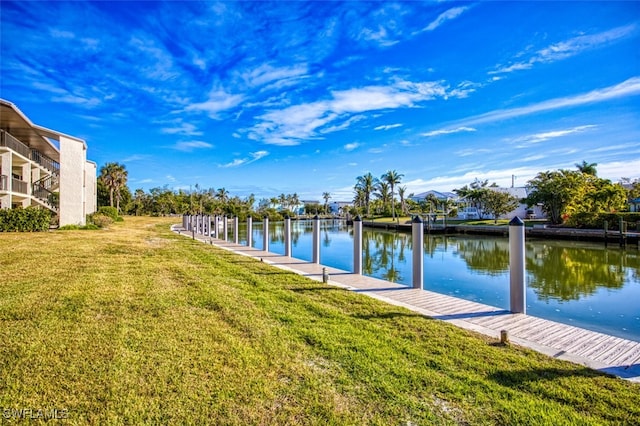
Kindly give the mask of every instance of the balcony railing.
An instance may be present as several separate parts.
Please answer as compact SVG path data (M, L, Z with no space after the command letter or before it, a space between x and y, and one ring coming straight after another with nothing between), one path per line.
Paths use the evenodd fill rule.
M57 175L59 175L60 165L59 163L36 150L31 150L31 159L39 164L48 170Z
M29 147L7 132L3 130L0 130L0 146L5 146L20 154L26 158L30 158L30 149Z
M28 183L24 181L14 178L12 178L12 192L15 192L24 194L28 194Z
M35 149L32 149L4 130L0 130L0 146L4 146L9 148L23 156L39 164L54 174L59 175L60 165L58 162L48 157Z
M6 175L0 175L0 190L7 191L8 189L8 176Z

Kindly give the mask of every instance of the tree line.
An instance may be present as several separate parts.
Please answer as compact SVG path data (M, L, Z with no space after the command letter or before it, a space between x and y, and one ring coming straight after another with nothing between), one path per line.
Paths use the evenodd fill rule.
M576 220L586 214L592 214L619 212L628 210L628 200L640 197L640 181L623 178L619 184L597 176L597 163L582 162L573 170L565 169L541 172L527 183L528 196L521 200L504 191L497 190L497 184L478 180L452 191L459 197L458 202L451 199L439 199L431 194L421 200L415 200L414 194L407 192L407 187L401 185L404 175L392 169L376 178L370 172L357 177L353 190L354 195L351 206L345 213L367 217L378 216L391 217L396 220L400 217L421 213L438 213L456 217L458 209L463 206L475 206L481 216L497 218L513 210L521 203L531 206L540 206L553 224L575 224ZM214 214L245 218L250 215L257 217L267 216L277 219L285 215L312 214L328 214L331 194L325 191L322 195L324 203L312 202L302 204L298 194L282 194L256 202L254 194L243 198L232 195L224 188L201 188L197 183L194 190L175 190L166 186L153 188L148 191L136 189L132 194L127 185L128 173L124 164L107 163L100 170L98 181L98 206L113 206L121 213L133 215Z

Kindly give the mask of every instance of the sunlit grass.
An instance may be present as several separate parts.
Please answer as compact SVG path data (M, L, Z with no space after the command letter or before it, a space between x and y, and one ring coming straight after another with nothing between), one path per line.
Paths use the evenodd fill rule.
M345 290L334 288L169 232L170 219L128 218L106 230L0 235L0 341L0 408L67 409L69 424L359 424L631 424L640 417L640 388L636 385L529 351L500 345L488 339Z

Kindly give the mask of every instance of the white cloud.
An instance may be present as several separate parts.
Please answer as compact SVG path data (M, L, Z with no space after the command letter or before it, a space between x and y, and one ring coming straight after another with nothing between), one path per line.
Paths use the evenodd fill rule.
M347 151L352 151L359 147L360 145L359 143L355 142L353 143L349 143L345 145L344 146L343 148Z
M470 156L483 155L491 152L491 150L489 149L482 149L484 148L474 149L470 148L468 149L464 149L456 151L455 154L461 157L466 157Z
M440 82L414 82L398 80L387 86L378 85L330 92L332 98L304 104L293 105L283 109L270 111L258 117L260 121L249 130L249 138L269 144L280 145L298 145L302 140L319 139L319 135L345 129L365 116L352 116L352 114L361 114L366 112L415 107L418 103L438 98L446 97L446 87ZM342 120L339 125L330 126L331 122Z
M424 28L420 32L428 31L432 31L434 30L446 22L452 20L456 18L466 11L470 9L470 7L458 7L452 8L440 14L437 18Z
M187 136L200 136L204 133L197 130L196 126L190 123L185 123L181 122L176 122L173 127L165 127L161 129L161 132L167 134L179 134Z
M562 130L557 130L539 133L531 135L524 136L514 139L512 142L523 144L518 146L520 148L546 141L548 140L566 136L571 134L583 132L587 130L593 129L598 127L595 125L584 125Z
M219 165L219 167L224 168L238 167L238 166L252 163L270 154L269 152L262 150L253 153L249 153L249 157L239 159L235 159L228 163Z
M193 103L185 108L186 111L206 112L211 119L221 119L219 113L233 108L240 104L245 99L245 95L227 93L223 88L215 88L209 93L208 100L200 103Z
M503 66L496 70L490 72L490 74L507 73L532 68L535 63L548 63L574 56L585 51L603 46L624 38L634 33L636 29L636 25L632 24L625 26L619 27L603 32L595 34L577 36L562 42L556 43L538 51L526 61L517 62L507 66ZM515 56L522 56L521 54Z
M462 126L462 127L442 129L432 131L420 134L422 135L420 136L431 137L443 135L464 132L474 132L477 130L474 128L468 127Z
M180 151L189 152L193 151L195 149L208 149L213 148L212 144L202 141L181 141L174 144L173 148Z
M586 93L568 97L558 98L552 99L527 106L508 109L496 110L458 121L462 126L471 126L484 123L494 122L541 112L605 101L623 97L634 96L640 94L640 77L634 77L616 85L594 90Z
M388 130L399 127L403 126L402 124L396 123L397 124L385 125L381 125L374 128L374 130L378 131L379 130Z

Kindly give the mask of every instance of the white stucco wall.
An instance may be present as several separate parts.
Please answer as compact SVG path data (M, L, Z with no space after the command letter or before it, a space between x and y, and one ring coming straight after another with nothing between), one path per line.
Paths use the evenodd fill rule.
M60 136L59 140L60 148L60 198L59 225L62 226L71 224L82 225L86 225L85 208L85 177L86 155L86 146L82 141Z
M97 209L97 164L91 161L86 161L85 166L85 214L90 214L94 213Z

